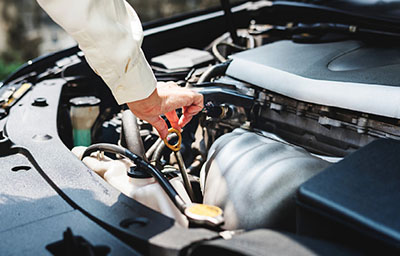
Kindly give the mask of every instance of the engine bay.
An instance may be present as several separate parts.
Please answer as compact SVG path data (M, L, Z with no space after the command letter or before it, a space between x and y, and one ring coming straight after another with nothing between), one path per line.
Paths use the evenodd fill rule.
M396 70L400 64L400 48L386 43L371 43L367 40L357 41L342 34L328 35L332 32L329 24L306 25L300 24L287 24L296 33L292 40L277 36L277 31L283 32L285 28L271 24L258 24L252 21L248 28L238 29L235 39L227 32L202 49L184 48L151 58L152 68L159 81L173 81L184 87L191 88L204 95L205 109L183 130L181 152L190 183L186 185L177 157L158 136L157 132L147 123L134 117L127 118L128 110L101 104L99 117L91 127L92 141L88 146L98 143L108 143L130 149L159 170L175 188L186 204L193 203L219 207L223 210L224 224L218 227L227 230L271 228L296 232L296 208L295 195L300 185L329 166L379 138L400 139L398 104L398 78ZM145 205L174 219L184 227L195 227L196 223L189 222L183 211L179 212L179 206L162 206L170 200L165 196L165 188L148 175L131 175L129 171L138 166L123 158L110 155L104 156L100 148L96 154L82 160L86 165L123 193ZM135 191L145 186L131 183L146 181L156 187L155 191ZM72 90L79 91L82 85L78 82L70 89L66 89L64 93L71 102ZM321 26L317 39L312 35L303 35L307 29L311 31ZM81 159L84 150L75 147L71 150ZM62 138L71 149L71 135ZM68 112L68 107L60 111Z
M200 240L213 240L217 231L219 238L261 229L269 229L317 238L351 248L352 244L339 241L333 236L325 236L314 227L325 225L326 211L337 219L354 209L344 203L333 204L337 198L323 189L331 185L322 176L344 164L340 177L331 174L336 183L331 186L342 187L348 177L357 186L357 178L346 174L343 169L349 168L348 174L359 167L350 160L356 157L356 164L368 160L370 151L363 149L387 140L395 146L400 139L400 94L398 70L400 63L400 50L397 37L375 29L365 31L361 25L320 22L307 23L288 21L272 23L250 15L246 25L229 32L210 34L211 40L206 40L200 45L176 45L165 51L162 46L147 53L157 81L172 81L203 94L205 107L183 130L181 134L177 132L168 138L168 143L180 145L179 154L169 148L150 124L135 117L126 106L119 106L102 80L89 67L78 48L66 50L61 58L55 56L55 65L48 67L42 72L30 72L7 83L0 89L2 109L0 124L6 125L1 137L25 148L41 143L55 139L65 147L61 150L50 147L37 155L56 154L74 164L66 174L79 181L80 186L97 186L96 190L126 203L118 212L132 203L146 206L146 210L136 210L139 216L162 214L173 220L168 225L179 225L178 233L188 229L192 234L190 243ZM360 223L355 230L360 230L364 223L376 223L367 230L373 234L381 234L384 225L366 210L355 211L354 219L339 223ZM20 120L46 123L46 116L56 120L51 133L37 127L21 137L17 132ZM271 2L261 1L235 6L234 12L269 9ZM154 41L163 32L151 27L145 31L144 52L158 43ZM395 156L388 153L365 167L367 173L386 157L389 170L394 166ZM112 218L114 205L111 201L92 219ZM395 242L373 243L378 249L398 248L397 238L388 231L387 235ZM61 181L64 175L42 173L54 188L60 186L53 179ZM86 204L80 195L57 188L64 197L80 198ZM96 211L98 206L83 207L77 202L75 208L87 212ZM318 218L308 212L311 206L317 208ZM150 252L155 254L164 243L156 240L157 247ZM356 234L352 238L365 242L363 230L360 237ZM128 243L133 242L123 233L119 238ZM45 111L48 106L53 107L41 116L34 111ZM357 190L351 190L349 197L357 198ZM153 239L161 228L155 228L155 233L145 239ZM64 187L80 188L72 182ZM53 163L48 168L65 168ZM192 235L200 229L204 229L200 236ZM94 181L93 185L84 184L86 179ZM331 233L342 235L344 228ZM6 148L10 147L9 142L0 144ZM389 227L398 232L396 224ZM373 205L375 199L364 203ZM132 225L120 222L117 226ZM393 205L393 197L387 204Z

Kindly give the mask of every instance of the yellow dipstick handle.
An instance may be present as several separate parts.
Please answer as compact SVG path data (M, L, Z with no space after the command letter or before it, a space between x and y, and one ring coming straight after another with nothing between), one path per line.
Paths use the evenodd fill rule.
M181 132L178 130L174 128L170 128L168 131L168 133L167 137L163 139L164 142L167 147L171 149L171 150L175 152L179 151L181 147L182 137ZM178 137L178 142L176 144L172 145L168 142L168 135L172 134L175 133Z

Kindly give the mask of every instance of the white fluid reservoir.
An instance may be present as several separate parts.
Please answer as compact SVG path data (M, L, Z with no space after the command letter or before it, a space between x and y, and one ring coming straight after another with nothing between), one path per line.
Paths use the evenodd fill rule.
M148 207L176 220L180 225L187 227L188 225L188 220L177 208L170 199L166 193L153 177L132 174L130 178L127 173L133 164L128 160L124 159L113 160L105 156L97 157L91 156L83 158L83 162L91 169L104 178L107 182L127 196L132 198ZM191 201L180 178L177 177L170 180L171 184L182 198L188 205ZM76 147L71 150L77 157L81 158L86 147Z

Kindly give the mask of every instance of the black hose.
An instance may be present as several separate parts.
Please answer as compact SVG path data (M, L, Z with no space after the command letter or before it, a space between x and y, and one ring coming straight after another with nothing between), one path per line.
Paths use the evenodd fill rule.
M209 68L202 74L197 83L200 84L206 82L210 82L212 78L214 78L218 76L222 76L225 75L227 69L231 61L227 61L219 64L214 65Z
M137 121L137 117L129 110L125 110L122 114L122 120L121 141L121 145L142 158L146 161L148 161L147 160L144 147L143 142L140 135L140 128Z
M195 158L193 162L187 169L188 173L194 175L199 175L200 170L205 162L205 160L200 154L199 156Z
M224 103L226 104L229 103L238 106L243 106L246 110L250 110L254 105L254 97L243 94L235 90L224 88L217 85L219 84L213 83L217 86L197 87L192 90L202 94L204 97L204 102L212 102L216 105Z
M102 151L121 155L129 159L134 163L141 169L145 171L154 177L161 186L178 209L183 213L186 207L186 204L171 184L163 175L160 171L145 161L139 156L124 148L116 145L104 143L95 144L88 147L83 154L82 158L89 156L93 153L98 151Z
M157 164L155 165L159 164L162 156L165 152L166 147L165 143L160 143L155 150L152 157L151 162Z

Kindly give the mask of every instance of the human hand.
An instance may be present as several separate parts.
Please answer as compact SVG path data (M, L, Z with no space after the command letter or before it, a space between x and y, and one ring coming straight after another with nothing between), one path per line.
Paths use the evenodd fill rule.
M159 115L165 114L172 127L179 130L187 124L192 118L195 115L203 109L203 96L200 94L188 89L177 86L175 82L158 82L155 90L148 98L128 103L127 104L131 111L139 118L147 121L157 130L161 138L165 138L168 133L168 127L165 121ZM179 119L175 110L182 107L182 115Z

